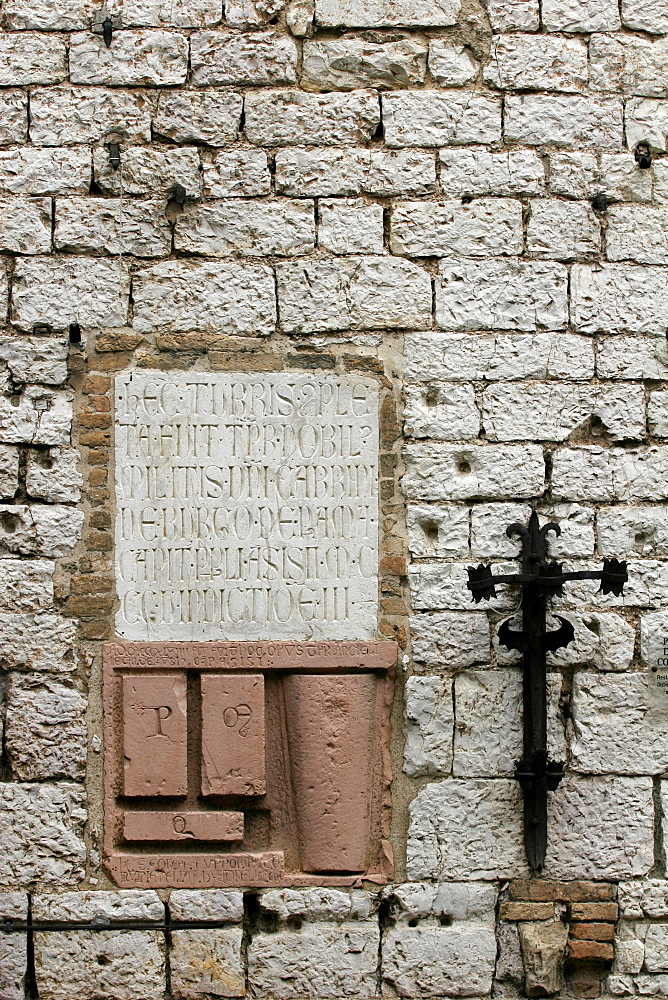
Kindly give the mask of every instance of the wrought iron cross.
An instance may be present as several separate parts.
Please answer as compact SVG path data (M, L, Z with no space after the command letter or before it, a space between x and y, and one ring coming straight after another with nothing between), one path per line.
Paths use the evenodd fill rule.
M524 839L527 858L532 870L538 872L543 868L547 844L547 791L556 789L564 774L564 763L548 759L547 738L546 653L569 645L574 637L574 628L570 621L557 615L561 626L550 632L546 627L546 600L561 593L564 581L581 579L598 579L601 583L600 592L620 595L628 578L627 563L614 559L604 559L602 570L563 572L562 564L546 558L546 534L551 530L558 536L562 531L557 523L549 523L540 528L538 516L535 509L530 516L528 528L518 522L509 525L505 533L510 537L519 536L522 544L520 573L512 575L493 575L490 567L483 564L468 569L468 588L476 602L496 596L495 585L504 583L522 586L522 631L511 630L507 619L500 626L498 632L499 641L508 648L521 651L523 664L523 756L517 764L514 776L521 786L524 799Z

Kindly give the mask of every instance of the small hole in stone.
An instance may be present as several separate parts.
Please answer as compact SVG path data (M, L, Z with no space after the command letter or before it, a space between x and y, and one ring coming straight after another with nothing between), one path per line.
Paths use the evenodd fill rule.
M433 521L424 521L421 526L427 541L434 543L438 542L439 530L439 524Z
M469 462L464 459L458 459L456 464L457 470L460 474L469 474L471 471L471 467Z
M19 516L8 511L3 511L0 515L0 526L5 533L10 534L16 531L20 524L20 520Z
M411 927L417 927L419 922L417 918L410 918L408 922L408 926Z
M97 960L97 964L100 966L105 966L110 963L110 959L105 955L98 955Z
M469 195L466 195L461 197L461 203L465 205L472 203L473 199L473 197Z
M438 389L434 387L429 387L425 395L425 404L430 407L434 407L438 404L439 400L439 394Z
M54 465L54 460L45 454L40 454L37 459L37 461L41 468L48 470L52 469Z
M11 396L10 401L12 406L16 407L20 406L21 401L21 397L19 394L15 394Z
M453 918L447 915L440 915L439 920L439 924L444 927L451 926L453 922Z
M73 344L80 344L82 339L80 326L77 322L70 324L69 329L69 342Z
M303 918L296 915L292 915L287 918L286 925L289 930L297 931L301 929L303 925Z
M599 622L595 619L585 620L584 624L590 632L600 637L600 626Z

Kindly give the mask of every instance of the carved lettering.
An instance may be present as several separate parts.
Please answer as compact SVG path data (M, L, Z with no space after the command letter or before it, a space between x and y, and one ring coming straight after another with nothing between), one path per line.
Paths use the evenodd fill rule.
M123 739L124 761L124 794L128 796L156 796L185 795L187 790L186 733L186 683L184 674L123 676Z
M260 795L265 793L265 765L264 680L262 675L209 674L201 676L202 704L202 794L207 795Z

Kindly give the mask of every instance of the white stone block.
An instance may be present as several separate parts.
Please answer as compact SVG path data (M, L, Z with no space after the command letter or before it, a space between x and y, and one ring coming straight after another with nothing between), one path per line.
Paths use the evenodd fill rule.
M12 499L18 488L19 458L19 453L18 448L8 445L0 445L0 495L5 499Z
M487 0L486 8L494 33L518 31L537 31L540 23L540 14L538 0Z
M9 194L32 195L87 194L89 189L91 174L90 151L84 147L42 148L27 147L22 149L0 150L0 190Z
M431 282L427 272L412 262L382 257L350 257L293 264L280 264L276 267L280 316L282 329L288 333L306 333L353 329L404 328L422 328L431 321Z
M451 921L471 921L493 929L496 923L495 910L498 894L495 886L482 882L444 882L439 884L410 882L395 884L385 890L385 894L390 900L390 916L395 925L404 926L412 926L415 919L428 921L432 918L444 918Z
M652 919L668 917L668 880L660 878L643 878L641 879L624 881L620 882L618 889L618 902L620 915L625 921L640 920L644 917Z
M13 380L18 383L35 382L52 385L60 385L67 379L67 363L69 344L68 340L42 337L28 338L0 337L0 358L5 362Z
M108 148L93 148L93 159L95 182L105 195L155 195L160 192L164 195L173 193L177 185L184 187L188 197L198 197L202 190L199 151L193 148L173 149L166 150L153 147L130 146L120 150L122 169L114 170L110 162ZM161 208L164 215L164 200ZM123 209L133 207L126 204Z
M0 994L7 1000L22 1000L25 996L25 979L27 968L27 935L19 933L13 934L1 934L0 939ZM0 920L28 922L28 894L17 892L1 892L0 897Z
M380 113L377 94L369 90L359 90L348 93L310 94L297 91L271 91L248 93L245 99L245 133L249 141L257 145L344 145L367 141L375 132L380 120Z
M381 254L384 250L384 211L382 205L365 203L361 198L340 200L320 200L318 208L318 245L337 254Z
M67 77L67 54L64 40L60 37L39 32L5 33L0 36L0 86L23 86L33 84L50 84L59 83Z
M51 252L51 218L52 214L51 199L42 198L9 197L0 199L0 250L20 254L36 254Z
M65 391L56 391L38 386L28 385L18 397L0 396L0 434L4 440L9 442L52 445L65 445L70 443L73 392L69 390Z
M435 161L433 154L415 150L323 149L280 149L275 158L275 180L277 192L295 196L338 196L366 194L387 197L395 195L409 195L420 196L434 192L436 185Z
M668 498L668 450L661 446L647 448L640 451L624 451L620 449L604 449L597 446L587 446L574 449L563 449L555 454L552 483L555 494L566 499L591 500L661 500Z
M219 0L107 0L105 9L113 16L120 17L124 27L200 27L221 21L222 11ZM73 31L89 29L95 15L100 9L95 0L60 0L56 8L49 0L6 0L3 11L8 27L14 30L32 29L42 31L50 30Z
M668 555L668 506L645 506L623 507L617 506L611 509L602 509L597 514L597 533L599 550L602 555L623 558L627 556L646 557L662 557Z
M436 27L456 25L461 6L461 0L421 0L411 3L406 0L363 0L316 0L316 24L325 27L335 27L339 26L372 28L409 26L422 27Z
M613 35L598 34L591 37L589 49L590 69L590 82L594 88L605 91L616 91L650 97L668 97L668 39L650 40L629 35Z
M603 777L586 777L567 775L555 793L550 794L548 804L548 844L544 877L560 879L616 879L647 873L654 861L652 779L648 777L622 777L607 775Z
M540 195L543 191L545 182L544 171L540 158L534 150L514 149L501 152L492 152L480 147L441 150L439 154L441 167L440 183L444 194L449 197L489 195L500 196L525 195Z
M668 924L649 924L644 940L645 950L645 956L644 969L650 973L657 973L668 972L668 958L666 951L668 944ZM660 977L665 981L665 977Z
M84 805L85 793L82 785L66 782L54 784L0 783L0 836L4 845L0 858L0 884L11 888L33 887L36 882L45 887L73 887L84 877L86 847L82 838L87 815ZM92 937L76 934L79 939ZM90 976L90 963L86 969Z
M28 126L28 110L27 95L23 90L4 90L0 94L0 145L11 145L15 143L23 143L27 142Z
M443 558L466 558L469 553L469 509L463 505L407 504L407 521L408 547L412 557Z
M468 780L450 779L424 786L410 805L410 821L407 851L407 874L410 879L435 878L441 880L488 879L523 877L528 873L522 835L522 799L518 782L508 779L473 779Z
M488 662L490 657L490 634L488 616L483 613L440 612L436 614L415 614L411 616L410 623L413 654L417 670L426 670L442 668L455 669Z
M261 909L276 916L278 920L284 922L295 917L300 917L312 922L332 921L343 923L352 920L365 920L375 912L377 897L366 891L329 888L286 889L269 890L262 893L260 900Z
M133 141L151 141L151 115L155 100L144 92L88 88L63 88L38 88L31 92L30 119L30 139L37 146L53 146L87 144L123 139Z
M259 201L234 199L229 201L217 201L187 206L177 218L174 229L174 245L176 250L186 253L220 257L229 256L298 256L312 252L315 246L315 219L313 202L306 200L286 200Z
M592 198L600 189L600 185L598 181L599 171L595 154L578 150L550 154L549 188L552 193L562 195L569 198L580 199ZM618 154L602 154L606 156Z
M235 335L267 335L274 329L276 318L273 271L265 265L204 263L189 264L184 261L167 261L139 271L133 281L134 314L133 327L144 334L157 330L218 332Z
M263 85L273 86L296 83L297 51L295 43L290 36L271 31L242 34L219 30L196 32L190 36L192 81L195 86L218 85Z
M225 23L229 26L238 28L261 27L270 21L276 23L277 15L281 14L286 6L286 0L225 0ZM308 9L308 16L304 10L304 20L307 20L307 29L303 34L311 34L314 12L311 0L305 0L304 6ZM286 21L291 32L295 34L290 23L295 20L289 16L293 9L292 5L288 10Z
M508 537L505 529L512 523L527 524L531 510L530 505L511 503L490 504L476 504L471 510L471 550L474 558L486 560L494 558L517 558L520 553L520 538L515 535ZM546 536L547 553L550 558L558 558L593 555L594 547L593 512L576 504L563 504L550 507L542 507L540 511L540 523L556 522L562 530L560 536L551 531Z
M654 337L614 336L599 339L598 344L597 370L600 376L606 378L632 379L636 378L654 380L668 378L668 347L665 341Z
M506 139L529 145L549 145L607 149L616 149L622 146L622 103L612 99L593 99L583 96L511 95L506 97L504 132Z
M118 931L109 930L88 934L76 931L36 932L34 938L36 983L40 996L47 1000L70 1000L74 996L91 992L91 970L95 970L95 992L113 1000L161 1000L165 991L164 936L160 931L146 930Z
M500 35L493 38L490 60L483 72L485 83L498 89L547 90L578 93L585 89L587 82L587 49L583 42L577 39L554 38L547 35Z
M69 54L70 78L73 84L117 86L156 86L179 85L185 82L188 70L188 40L186 36L176 32L138 29L113 32L110 46L107 47L101 35L85 32L71 36Z
M90 26L94 8L93 0L62 0L55 9L49 0L7 0L3 5L3 15L6 20L6 27L14 32L29 29L40 31L57 30L79 30Z
M36 920L73 921L83 922L98 919L121 921L129 921L160 922L164 921L164 906L154 890L124 890L111 891L99 890L88 890L58 894L38 892L33 898L33 912Z
M76 659L74 653L74 647L76 636L76 621L52 614L22 614L0 613L0 638L3 650L3 668L39 671L55 675L72 673L76 668Z
M0 609L15 612L35 612L53 609L53 584L52 580L55 569L54 563L45 559L18 560L6 558L0 561Z
M171 247L171 229L165 214L164 198L138 201L117 198L100 199L82 198L61 198L56 204L54 240L56 249L60 251L108 253L113 255L126 254L143 257L154 257L169 254Z
M171 892L169 899L170 916L172 920L185 921L235 922L240 923L243 918L243 892L234 890L210 889L206 890L178 889Z
M85 776L87 740L85 720L86 701L77 689L50 678L42 676L35 678L14 672L9 677L4 740L12 776L19 781L44 781L63 778L82 781Z
M310 91L328 91L335 90L350 91L366 87L392 89L412 87L421 84L425 78L428 48L426 40L418 38L406 38L382 43L367 41L360 38L344 38L304 41L301 87Z
M627 144L630 149L634 149L641 142L649 144L652 149L660 152L668 150L668 101L645 98L632 98L626 102L625 113L625 128Z
M393 928L386 933L383 943L383 978L399 996L415 998L440 996L457 997L488 994L491 989L497 954L496 938L492 929L479 923L458 921L450 926L427 925Z
M668 204L668 164L660 161L654 161L652 172L654 176L653 193L653 197L654 201L660 204Z
M451 259L439 263L439 274L436 284L436 320L438 326L450 330L509 330L533 332L542 329L555 330L563 328L567 321L567 271L561 264L513 260L471 261Z
M171 931L170 966L171 993L175 1000L198 1000L202 997L243 997L245 993L245 972L241 954L243 933L241 927L181 929Z
M648 404L648 425L650 432L654 435L662 437L668 436L668 393L660 391L650 393Z
M409 436L420 438L428 437L440 440L453 440L474 439L478 437L480 430L480 414L475 401L474 389L471 385L429 383L420 385L410 384L404 387L404 433Z
M157 136L166 138L175 142L200 142L213 146L223 146L233 142L239 132L243 105L243 96L232 92L211 90L202 92L176 91L167 91L160 94L157 111L152 126Z
M476 607L472 595L467 587L468 577L466 564L437 562L414 564L409 567L409 580L413 609L470 611ZM487 609L505 611L509 610L514 606L508 587L500 586L497 590L497 596L486 601L483 607ZM494 567L494 572L508 573L516 571L516 566L507 564L502 568L498 565Z
M589 205L579 202L568 202L555 199L531 200L531 216L527 229L527 250L536 257L563 260L578 259L600 253L601 226Z
M77 258L38 257L31 259L17 259L13 279L11 320L18 328L29 332L37 325L46 324L56 329L62 329L77 321L83 326L104 327L124 326L127 321L129 290L129 276L118 260L105 260L81 257Z
M83 478L80 466L80 456L77 448L67 447L58 447L45 450L29 450L27 459L26 480L26 488L30 497L45 500L51 503L75 503L79 501L83 484Z
M567 611L571 606L602 609L629 607L654 608L662 606L668 587L668 567L662 562L654 560L641 560L633 559L628 561L628 581L621 596L605 595L601 593L599 584L596 580L582 581L570 581L565 584L563 597L555 598L553 607L560 612ZM600 561L586 561L575 563L565 563L565 570L576 569L601 570Z
M436 82L443 86L462 86L475 80L478 74L479 64L462 45L453 45L442 39L431 39L429 45L429 66L430 74Z
M550 31L586 32L605 31L615 31L621 27L618 6L615 0L546 0L542 11L543 25Z
M653 206L626 204L612 207L608 210L607 249L608 260L631 260L640 264L668 265L668 206Z
M496 198L478 200L462 205L461 201L429 202L404 202L397 205L393 211L391 225L391 249L394 254L413 256L442 256L459 255L469 257L509 256L521 253L524 245L521 202L514 200Z
M491 143L501 141L501 106L499 98L478 92L442 93L436 90L425 90L386 95L383 99L383 119L386 143L389 147L432 146L471 143Z
M548 653L547 663L554 666L564 666L581 665L595 668L602 671L628 671L634 653L635 629L620 616L610 612L580 612L576 614L566 610L567 619L574 625L575 638L568 646L557 651Z
M542 447L530 445L507 445L465 446L443 443L430 444L417 443L406 445L405 456L407 470L402 480L402 487L409 500L432 501L478 499L504 499L508 494L523 497L537 496L543 492L545 471Z
M0 551L24 555L39 555L51 558L64 556L71 552L81 537L85 512L67 506L35 504L29 506L14 504L0 506Z
M571 318L576 329L585 334L617 332L648 333L663 337L668 324L668 284L665 269L619 264L594 265L576 264L571 272Z
M454 717L452 695L452 682L450 678L429 676L415 677L408 678L405 689L404 754L404 772L412 777L423 776L435 777L448 775L451 771Z
M668 34L668 14L662 0L622 0L621 6L623 23L625 27L654 34Z
M271 187L271 179L268 167L267 154L261 150L231 149L203 156L203 192L206 198L251 197L269 194Z
M603 153L601 157L600 172L601 182L598 186L611 200L648 202L652 200L652 171L640 169L633 156L629 153Z

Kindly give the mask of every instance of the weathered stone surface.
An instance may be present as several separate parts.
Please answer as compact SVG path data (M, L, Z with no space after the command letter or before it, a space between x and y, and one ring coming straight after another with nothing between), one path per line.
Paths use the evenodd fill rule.
M568 499L591 500L660 500L668 498L668 486L665 478L668 473L668 451L663 447L653 447L628 453L620 449L604 449L597 446L588 446L576 449L564 449L556 454L553 472L553 486L556 496Z
M213 146L223 146L233 142L239 130L243 105L243 96L227 91L211 91L202 92L174 91L160 93L157 112L153 122L153 128L156 135L178 142L201 142Z
M562 972L568 936L568 926L560 920L546 922L527 922L519 924L519 933L525 967L525 983L526 995L531 997L557 994L564 984Z
M600 160L600 173L601 183L596 185L610 200L647 202L652 200L652 172L640 168L635 159L630 153L603 153ZM662 199L657 197L658 202Z
M67 361L69 345L67 340L40 337L32 338L0 337L0 359L4 360L14 381L19 383L34 382L53 385L60 385L67 379Z
M50 445L60 445L69 444L72 415L72 406L73 394L71 390L58 391L29 384L18 397L0 396L0 433L5 441L11 442Z
M66 47L63 40L57 36L45 34L41 32L22 34L4 33L0 38L0 85L9 86L60 83L67 75Z
M90 251L117 255L121 253L144 257L162 256L169 253L171 248L171 230L164 211L164 201L156 199L144 201L127 201L116 199L63 198L58 200L56 207L54 241L57 250L73 252Z
M256 256L263 255L296 256L312 252L315 242L315 223L313 202L305 200L247 201L236 200L205 203L188 207L177 219L174 236L175 249L186 253L213 256Z
M443 558L462 558L469 555L469 510L462 505L446 505L408 504L407 510L408 549L414 557Z
M424 81L428 50L426 40L407 38L382 44L364 41L360 38L345 38L305 42L301 83L306 90L317 91L344 90L349 91L365 87L376 87L386 89L395 89L414 86Z
M365 149L323 149L280 150L275 157L276 172L275 179L277 192L289 195L310 196L335 196L365 194L382 196L403 195L419 196L432 192L436 186L435 160L433 154L413 150L381 151Z
M7 1000L23 1000L25 993L25 976L27 968L27 935L19 934L4 934L0 936L0 994ZM27 922L28 912L28 894L17 892L2 892L0 896L0 920L14 920Z
M276 317L273 273L269 267L258 265L204 263L194 265L179 261L168 261L140 271L136 274L133 282L134 314L133 325L139 332L148 333L154 330L197 331L204 334L220 332L235 335L249 335L268 334L273 330Z
M377 28L383 26L393 27L402 26L414 26L435 27L455 25L461 6L461 0L438 0L434 3L427 0L410 3L405 0L375 0L371 3L358 0L316 0L316 21L319 26L330 27L343 26Z
M95 972L94 996L112 997L116 1000L162 1000L165 988L164 959L164 936L160 931L135 930L131 931L103 931L87 934L76 931L35 932L35 963L36 981L40 996L46 1000L70 1000L73 995L91 993L91 969Z
M383 119L386 143L389 147L434 146L469 143L489 143L499 141L501 137L501 102L492 95L471 93L441 93L436 90L426 90L387 95L383 99Z
M14 143L24 143L27 139L28 127L27 104L27 94L21 90L5 90L0 95L0 145L10 145Z
M228 890L211 889L207 890L176 890L171 893L169 899L170 914L173 920L192 921L241 922L243 918L243 895L240 891Z
M452 698L452 682L450 678L425 676L408 678L405 691L404 754L404 772L411 776L444 776L450 773L452 766L452 751L454 716Z
M368 204L362 199L338 199L330 201L320 200L318 207L318 245L337 254L384 253L384 211L382 206L375 204Z
M497 198L477 200L462 206L461 201L431 202L405 202L397 206L392 214L391 237L391 249L394 254L414 256L439 256L460 255L469 257L508 256L523 252L523 240L521 202Z
M12 505L0 505L0 552L4 551L26 555L41 555L49 557L57 557L69 554L80 539L84 518L84 511L62 506L33 505L29 506L14 504Z
M60 778L84 780L86 760L86 732L85 719L86 701L76 688L42 676L35 678L18 673L11 673L7 693L7 715L5 727L5 746L13 776L20 781L42 781Z
M649 667L658 666L658 660L664 656L664 639L668 631L668 615L663 611L643 615L640 623L640 644L642 661Z
M197 27L218 23L221 19L221 8L217 0L109 0L105 9L115 16L121 16L124 27ZM11 30L31 29L43 31L47 30L76 31L90 28L94 12L100 9L93 0L61 0L56 9L49 0L8 0L3 7L3 13Z
M11 320L19 329L30 331L38 324L47 324L56 329L67 328L70 323L78 322L85 326L122 326L126 323L129 292L129 276L118 260L110 261L82 257L77 259L40 257L32 259L17 259L13 280Z
M204 158L203 167L203 192L207 198L250 197L269 194L271 186L271 179L268 167L267 154L261 150L243 150L218 151L211 159Z
M202 181L199 169L200 161L198 149L188 148L163 150L158 148L131 146L121 150L122 171L114 170L110 162L108 150L104 147L93 149L93 161L95 181L105 195L154 195L158 189L165 194L173 194L177 185L184 187L188 197L196 197L201 193ZM132 213L132 206L124 205L124 213L129 208ZM164 216L164 201L161 209Z
M108 49L102 37L88 32L71 35L69 55L70 77L72 83L90 85L131 86L143 85L154 86L177 85L185 82L188 68L188 39L180 33L151 30L126 30L113 33Z
M153 103L146 94L134 91L109 90L101 88L58 88L38 88L31 93L30 138L35 145L48 146L70 145L99 142L116 138L138 141L151 141L151 112Z
M410 566L408 572L413 609L466 611L473 609L473 599L466 585L468 577L466 564L437 562L414 564ZM497 596L490 599L485 608L497 611L510 611L513 603L508 590L503 584L497 591ZM495 566L494 571L498 573L508 573L516 569L511 563L504 566Z
M304 333L333 330L391 328L422 328L431 316L431 285L428 273L412 262L388 258L366 257L351 257L334 260L315 261L302 264L282 264L277 266L278 298L282 328L288 333Z
M429 45L429 67L432 77L440 84L444 86L462 86L474 80L478 76L479 65L476 61L462 45L453 45L439 39L432 39Z
M587 48L579 39L552 38L548 35L502 35L494 38L489 62L482 74L486 83L499 89L544 90L579 92L585 88L587 81Z
M0 199L0 250L23 254L36 254L51 251L51 200L47 198L33 198L11 197Z
M527 250L537 257L563 260L578 259L598 253L600 249L601 231L600 225L589 205L548 199L531 201L531 216L527 230Z
M451 259L440 262L436 289L436 319L438 326L451 330L463 329L524 330L531 332L542 328L554 330L562 328L567 322L566 269L560 264L518 261L471 261Z
M598 162L595 153L577 151L557 152L550 154L549 160L550 164L549 187L552 193L575 199L591 198L600 190ZM613 156L618 154L602 154Z
M488 926L475 921L456 921L450 926L441 926L435 921L429 925L423 923L414 928L405 926L390 929L383 939L383 978L400 997L469 996L474 994L485 995L491 988L497 949L494 931Z
M622 146L622 107L619 101L608 99L595 100L581 96L523 95L507 96L505 105L504 134L507 139L530 145L552 145L616 149Z
M488 15L494 32L531 31L537 31L540 21L538 0L487 0L486 6Z
M614 0L545 0L545 7L543 11L543 22L548 31L592 32L597 31L618 30L620 26L619 10Z
M579 264L573 267L571 277L572 319L576 329L587 334L611 331L662 335L668 323L668 287L665 280L665 271L657 268L635 266L624 264L591 265Z
M366 141L374 134L380 119L378 96L373 91L359 90L346 94L319 95L287 90L251 93L246 96L244 105L246 118L245 133L250 142L260 145L338 145Z
M668 917L668 880L655 878L645 878L620 882L618 892L619 915L626 920L640 920L644 917L652 919Z
M545 871L546 877L563 879L580 878L611 879L645 874L653 864L653 822L652 779L648 777L583 777L568 774L555 793L551 794L548 805L549 832Z
M367 891L329 888L291 889L272 889L261 894L260 903L262 910L275 915L281 921L287 921L292 917L303 917L311 921L333 921L345 923L351 920L366 920L375 910L374 896Z
M639 142L647 142L652 150L665 151L668 147L668 101L645 98L634 98L626 101L625 118L625 127L627 143L630 148L635 148Z
M5 499L13 499L18 487L19 457L18 448L8 445L0 445L0 496Z
M516 781L503 779L471 779L466 781L447 779L439 783L429 784L420 790L411 804L407 852L407 873L410 879L435 878L442 880L510 878L524 876L527 870L522 839L521 793Z
M444 440L459 440L477 438L480 430L480 415L476 404L472 387L455 384L424 384L422 385L407 385L405 389L404 428L406 434L418 438L429 437Z
M641 264L668 264L668 206L627 205L612 206L608 213L607 254L609 260L631 260Z
M622 18L625 27L656 34L668 34L668 15L661 0L621 0Z
M172 931L170 955L171 994L180 1000L197 1000L201 997L243 997L245 993L245 973L241 954L243 929L239 928L180 929Z
M597 365L599 376L607 378L632 379L636 378L656 380L665 378L668 373L668 348L663 340L652 337L639 337L616 335L599 339Z
M73 620L50 614L20 614L0 613L0 641L2 645L2 657L0 661L0 667L7 669L17 668L56 674L65 674L73 672L77 667L73 648L76 634L76 624Z
M575 630L575 638L567 647L548 654L548 663L557 666L578 664L586 666L592 666L602 671L624 671L629 669L634 650L635 630L618 614L593 611L567 615Z
M97 918L120 921L127 920L162 922L164 918L164 907L156 892L152 890L121 890L112 891L98 890L88 890L58 894L44 893L36 894L33 901L33 912L36 920L79 921L89 921Z
M509 150L502 152L491 152L479 146L466 149L444 149L439 152L441 167L441 186L446 196L455 197L485 195L505 196L520 195L540 195L544 188L544 171L540 159L534 150Z
M652 97L668 97L668 40L662 39L654 41L633 36L593 35L590 44L590 81L595 88L607 91L618 91Z
M84 807L85 795L83 788L77 784L63 782L56 784L34 784L0 783L0 834L4 848L0 860L0 884L14 888L32 886L37 881L43 886L70 886L83 879L86 850L82 837L86 814Z
M454 612L443 612L435 615L416 614L411 617L411 630L414 656L417 664L428 670L440 667L467 667L477 663L486 663L489 659L489 623L486 615Z
M30 497L41 499L54 503L62 502L69 503L77 502L80 498L83 485L83 478L79 463L80 457L77 449L69 447L61 447L37 451L32 449L28 453L26 475L26 488Z
M527 523L531 510L528 504L496 503L492 504L476 504L471 513L471 550L474 558L486 560L492 558L517 558L520 553L520 539L516 536L509 537L506 533L507 526L512 523ZM593 515L590 510L575 504L563 504L539 510L540 523L557 522L561 530L560 536L548 531L545 540L549 557L557 558L594 555L594 542Z
M662 557L668 554L668 532L666 528L666 518L668 518L668 508L661 506L651 507L647 506L629 507L617 506L611 509L604 509L599 512L597 518L597 534L599 550L602 555L624 557L629 556Z
M648 426L652 434L663 437L668 436L668 394L661 391L650 393L648 404Z
M503 499L509 492L521 496L533 496L542 492L544 477L544 462L541 448L537 446L489 446L485 447L414 443L406 446L405 453L407 470L402 481L404 492L409 499L428 501L459 500L472 498Z
M43 559L24 560L10 559L3 559L0 566L0 609L16 612L32 612L52 609L53 603L53 586L52 579L55 567L53 562Z
M287 0L229 0L225 5L225 21L228 26L235 27L256 27L264 25L268 22L275 23L275 18L285 9ZM314 10L312 0L303 0L304 11L302 16L297 15L296 19L301 25L302 21L307 21L306 29L302 34L307 35L312 33ZM295 19L294 15L293 5L289 6L286 18L286 22L292 33L298 35L293 29ZM302 0L299 0L299 8L302 9Z
M213 85L271 85L292 84L296 82L297 51L294 41L288 36L272 31L247 34L237 34L226 31L202 31L190 35L192 76L192 81L196 86Z
M90 153L85 147L75 148L35 148L27 147L22 149L0 150L0 190L12 194L35 195L80 194L88 193L90 184Z

